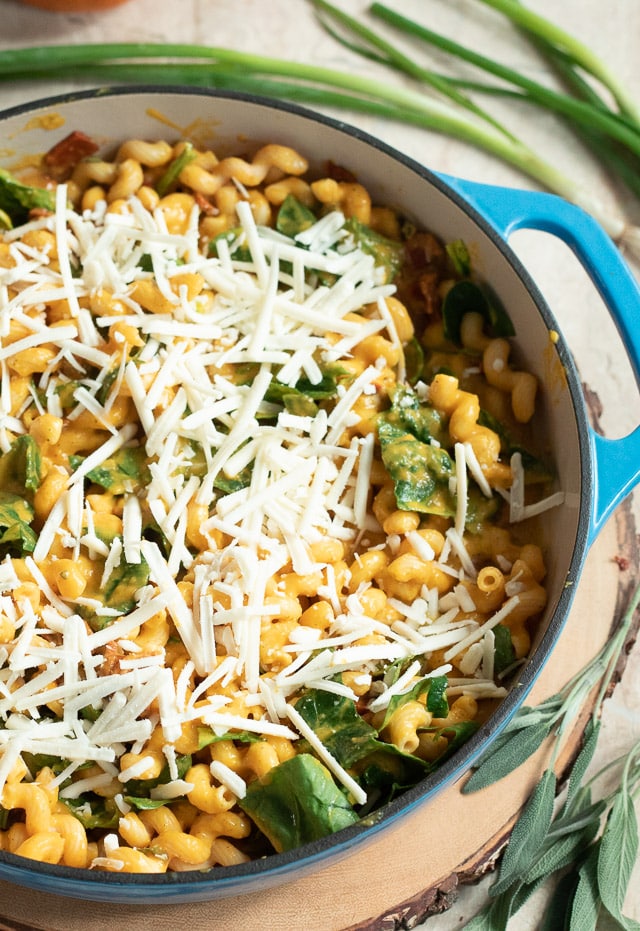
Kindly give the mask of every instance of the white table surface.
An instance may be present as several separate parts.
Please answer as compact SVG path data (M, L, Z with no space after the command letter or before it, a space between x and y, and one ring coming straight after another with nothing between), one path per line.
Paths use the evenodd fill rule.
M380 75L380 69L338 46L318 25L306 0L133 0L113 10L94 14L51 14L8 0L0 0L0 49L46 44L110 41L162 41L202 43L309 62L360 73ZM541 233L517 233L511 243L533 275L556 316L576 358L583 380L598 394L604 406L602 425L608 436L621 436L635 426L640 418L640 404L622 346L594 288L564 245ZM640 2L636 0L527 0L530 7L573 32L610 63L636 100L640 101ZM499 15L474 0L387 0L389 6L533 77L544 78L544 66ZM440 135L367 116L342 112L339 116L377 136L431 168L478 181L529 188L536 186L512 168L462 143ZM547 159L599 195L613 209L619 209L619 195L568 130L558 120L524 104L495 100L486 103L509 127ZM623 681L605 708L605 733L598 753L603 761L640 740L640 649L634 649ZM487 881L463 891L451 912L426 921L427 931L449 931L463 926L486 898ZM0 84L0 107L4 108L75 88L70 82L42 83ZM538 900L509 925L518 931L536 928L543 903ZM626 914L640 920L640 871L637 867L626 908ZM355 15L367 9L367 0L339 0L340 7ZM437 53L432 53L433 67L446 71L446 61ZM629 219L640 224L639 207Z

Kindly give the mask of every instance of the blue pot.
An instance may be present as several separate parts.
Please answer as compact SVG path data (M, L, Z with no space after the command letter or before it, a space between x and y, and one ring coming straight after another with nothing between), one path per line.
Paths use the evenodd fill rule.
M353 170L378 202L391 204L446 240L462 238L472 250L475 270L487 281L509 312L516 327L518 354L525 368L535 373L543 385L544 418L566 504L546 515L543 532L547 557L549 602L530 656L515 685L493 716L440 770L361 823L313 844L241 866L216 869L206 874L120 875L46 865L0 852L0 879L41 891L99 901L138 904L192 902L256 891L323 867L370 840L465 773L522 704L562 632L588 549L609 515L640 479L640 427L618 441L601 438L589 424L580 383L568 346L536 286L506 241L517 228L544 230L560 238L574 251L602 296L625 343L636 378L640 379L640 290L617 249L598 224L584 212L554 196L483 185L436 174L357 129L291 105L248 96L179 88L103 89L40 101L0 113L0 137L12 145L11 165L24 154L44 151L73 129L80 129L106 146L126 138L180 138L180 126L219 151L232 150L239 137L292 145L320 164L328 158ZM64 119L56 132L44 129L44 117L53 114Z

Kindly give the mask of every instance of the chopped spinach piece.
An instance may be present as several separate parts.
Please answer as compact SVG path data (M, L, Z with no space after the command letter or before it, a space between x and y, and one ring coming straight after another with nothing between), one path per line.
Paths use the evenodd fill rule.
M146 484L149 480L147 457L144 447L124 447L120 449L96 468L87 473L87 480L102 487L115 495L120 495ZM77 468L84 459L76 456L70 460L73 468Z
M315 214L292 195L288 194L278 211L276 219L276 229L282 234L292 239L300 233L312 226L317 220Z
M468 490L467 501L467 510L465 524L465 529L471 533L475 534L480 533L482 529L490 519L494 517L503 506L503 502L499 495L494 494L490 498L485 496L475 484L471 484Z
M376 266L384 270L386 283L393 281L403 262L404 246L402 242L390 239L376 232L352 216L345 223L345 228L353 238L355 245L367 254L373 256Z
M24 762L28 768L32 778L35 778L38 773L43 769L48 768L52 770L56 775L60 773L69 765L69 761L54 755L39 753L32 753L24 750L21 755Z
M41 456L40 451L34 439L30 435L26 434L15 439L9 450L0 456L0 487L4 490L10 490L20 494L23 490L36 491L41 483Z
M363 789L375 783L377 794L382 793L388 801L399 788L413 785L423 777L431 765L411 754L403 752L393 744L380 739L378 730L368 723L359 713L353 700L324 691L311 689L303 694L296 704L296 708L318 737L341 765L353 773Z
M27 221L30 210L36 208L45 209L53 212L55 208L55 193L47 189L29 186L21 183L8 172L0 167L0 207L3 217L3 225L9 222L9 228L20 225Z
M242 743L249 743L260 742L264 740L262 736L253 732L245 731L228 731L221 735L216 734L210 727L198 727L198 751L209 745L217 742L230 740Z
M498 675L511 666L516 661L516 656L511 634L509 628L501 624L497 624L493 629L495 639L494 648L494 673Z
M541 459L514 441L504 424L484 409L481 408L477 423L494 431L500 438L502 450L506 458L510 458L516 451L520 453L527 483L534 482L548 482L553 478L553 469Z
M446 450L420 441L411 433L381 418L377 424L383 464L394 482L396 501L399 509L452 516L455 512L455 503L449 489L449 479L455 475L455 466Z
M512 337L515 332L512 322L506 311L496 299L489 300L486 291L471 281L466 279L455 283L446 294L442 304L443 329L445 338L460 346L460 330L462 319L467 313L474 312L480 313L496 337Z
M159 776L153 779L139 779L131 780L125 784L124 790L124 794L133 798L141 799L148 798L150 790L171 781L172 778L167 764L163 768ZM186 774L191 767L192 763L192 758L190 754L176 756L177 779L183 779Z
M209 244L209 255L212 257L218 257L218 249L217 245L222 239L228 243L231 256L235 261L242 262L251 262L251 254L249 249L245 242L242 228L235 227L229 230L226 230L216 236Z
M103 829L113 829L117 827L121 813L113 799L92 795L87 798L86 794L82 799L60 797L60 800L67 808L81 823L86 830L98 828Z
M446 695L447 683L446 675L419 680L411 689L404 693L391 697L381 728L386 727L397 710L409 702L418 700L426 692L426 707L435 717L442 718L448 714L449 708Z
M382 742L378 740L378 731L359 715L353 700L319 689L309 689L296 701L296 709L316 735L343 767L350 769L362 758L372 753Z
M251 480L253 468L253 463L252 463L234 476L228 477L221 472L219 472L215 479L213 484L215 489L226 495L240 490L247 487L251 484Z
M404 345L404 356L405 362L406 378L409 384L413 385L423 377L424 364L425 360L424 351L419 341L414 336Z
M128 563L122 558L119 566L114 569L101 595L101 599L106 607L117 609L124 613L133 610L136 604L134 597L136 591L148 583L149 575L149 566L142 557L140 563Z
M249 784L245 797L239 801L239 805L268 839L277 852L287 851L309 842L328 836L358 821L358 816L323 764L310 754L302 753L274 767L264 777Z
M448 759L478 730L479 724L475 721L460 721L460 722L449 724L442 727L428 727L419 729L420 734L431 734L435 742L443 735L448 741L448 747L437 759L432 767L434 769L441 765Z
M6 491L0 491L0 552L4 554L9 553L21 556L34 551L37 540L36 534L30 525L34 517L34 510L30 503L19 495Z
M137 810L154 810L165 806L171 803L172 799L153 799L142 797L138 797L127 795L123 797L129 805Z
M391 424L402 427L424 443L428 443L432 440L436 440L441 446L445 445L448 439L448 432L446 424L446 416L429 405L421 403L414 391L404 385L398 385L391 394L392 405L390 409L382 414L381 418Z

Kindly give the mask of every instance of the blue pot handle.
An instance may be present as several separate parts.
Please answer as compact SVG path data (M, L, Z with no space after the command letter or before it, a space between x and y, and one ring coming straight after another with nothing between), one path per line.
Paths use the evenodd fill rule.
M640 288L618 249L599 224L583 210L554 195L492 186L443 175L439 176L455 190L491 224L505 240L516 230L523 228L548 232L563 240L576 255L602 297L616 325L629 357L637 382L640 387ZM594 480L595 498L592 510L589 543L593 541L612 511L640 481L640 425L627 436L614 440L604 438L589 428L592 453L596 468Z

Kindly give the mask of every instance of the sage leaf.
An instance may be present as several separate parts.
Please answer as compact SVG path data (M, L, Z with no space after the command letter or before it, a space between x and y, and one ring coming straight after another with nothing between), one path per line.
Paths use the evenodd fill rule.
M536 724L515 732L510 740L502 744L495 752L491 752L483 758L462 789L463 794L470 794L498 781L516 769L532 755L541 745L551 730L552 722L543 720Z
M506 931L507 926L513 910L513 898L509 893L496 898L465 925L465 931Z
M569 807L573 800L579 788L588 767L594 755L601 727L600 720L594 724L593 719L590 719L585 729L582 748L575 761L572 767L569 780L565 805L565 809Z
M578 880L578 872L569 872L560 879L551 897L546 904L543 918L537 931L567 931L569 912Z
M568 931L589 931L596 928L600 907L600 899L598 891L598 871L599 845L594 845L588 857L578 871L578 880L573 898L569 919Z
M523 878L526 883L532 882L539 878L547 877L572 864L596 837L599 822L595 821L582 831L561 836L547 847L536 860L529 870L525 873Z
M598 890L604 906L611 916L626 927L633 927L622 915L622 909L631 874L634 867L638 850L638 828L632 796L629 792L621 790L616 796L612 806L600 841L597 868Z
M555 773L551 770L546 770L524 808L514 827L508 844L502 859L498 880L492 885L490 892L492 896L499 895L504 892L516 881L520 881L524 872L532 865L541 848L552 821L557 781Z

